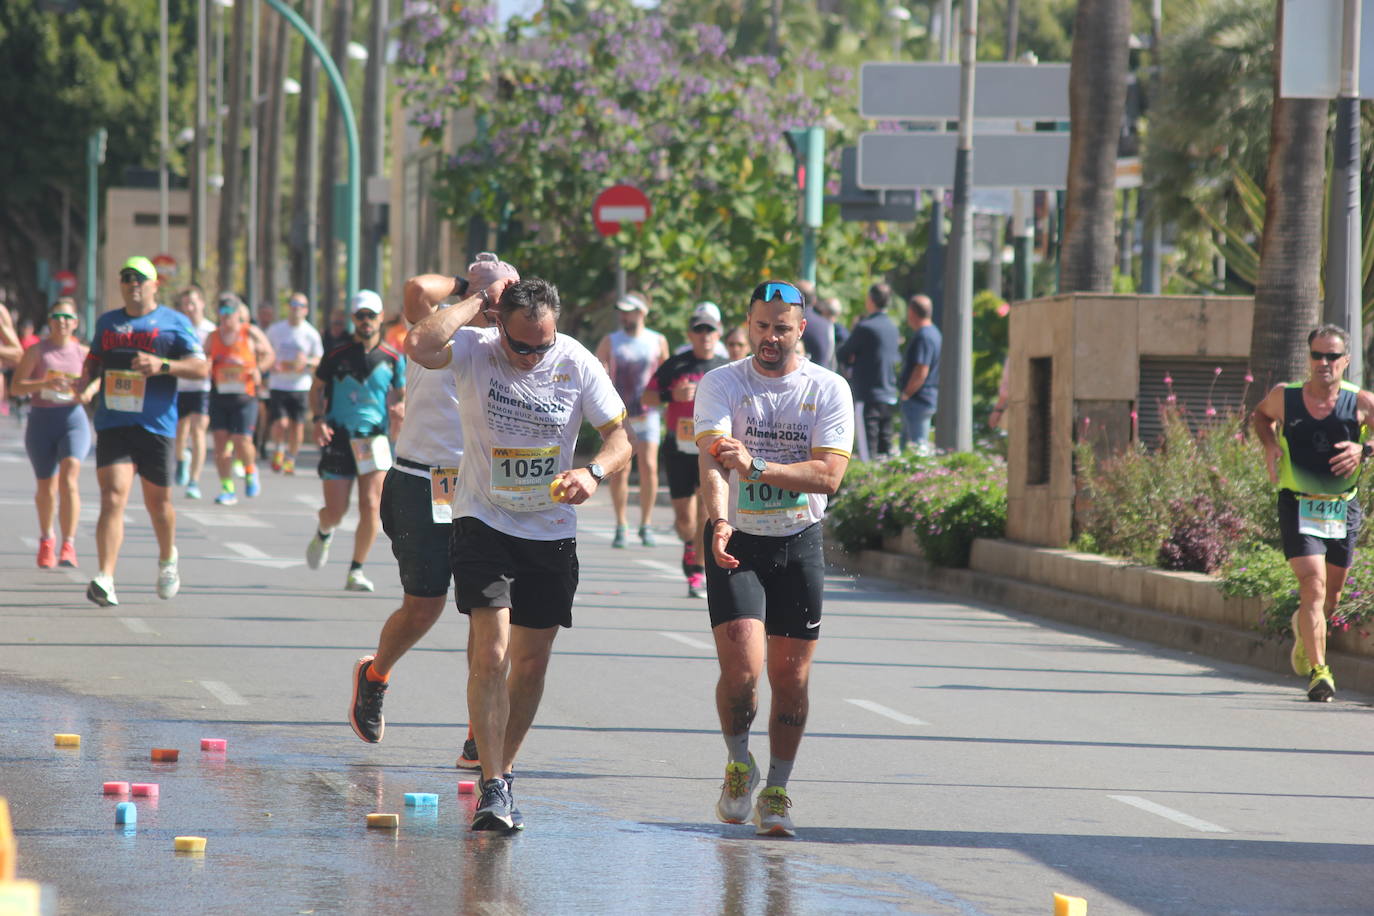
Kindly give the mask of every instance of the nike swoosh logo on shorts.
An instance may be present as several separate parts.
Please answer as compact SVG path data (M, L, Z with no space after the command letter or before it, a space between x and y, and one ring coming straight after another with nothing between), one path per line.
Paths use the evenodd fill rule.
M809 621L805 624L806 628L811 629L817 628L820 624L819 620L813 622Z

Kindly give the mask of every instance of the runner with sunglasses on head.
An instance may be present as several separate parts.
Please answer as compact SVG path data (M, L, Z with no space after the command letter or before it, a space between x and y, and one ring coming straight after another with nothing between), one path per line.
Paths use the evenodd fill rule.
M757 685L766 665L772 697L768 728L771 758L766 782L751 816L760 835L795 836L786 787L807 720L809 671L821 622L824 573L822 526L828 496L839 490L854 443L854 410L848 385L841 376L799 356L798 343L805 325L803 296L791 283L761 283L751 295L747 323L754 356L708 372L697 385L694 422L707 523L705 528L708 605L721 671L714 696L729 757L716 815L725 823L742 823L751 815L751 797L762 775L748 747L750 727L757 711Z
M1269 477L1278 487L1278 518L1284 554L1298 580L1300 605L1290 620L1295 640L1290 659L1295 674L1309 678L1308 700L1329 703L1336 689L1326 654L1327 621L1338 602L1354 557L1362 520L1358 489L1362 463L1374 453L1374 445L1367 443L1367 427L1374 412L1374 395L1341 378L1348 366L1349 334L1343 329L1327 323L1309 333L1310 362L1308 380L1278 385L1265 396L1253 413L1252 426L1262 446Z
M382 630L375 655L364 656L355 663L349 721L356 735L371 744L382 740L384 729L383 702L392 670L401 657L429 631L442 614L452 574L449 552L454 487L463 456L463 438L456 380L450 369L431 370L413 359L406 362L407 419L397 440L395 462L384 481L381 500L381 522L398 563L403 595L402 606L389 617ZM466 278L429 274L411 278L405 285L403 315L413 325L447 306L445 298L478 296L498 280L519 280L515 268L484 251L468 269ZM472 769L480 768L480 759L471 727L456 766ZM475 312L473 326L490 327L487 311Z
M674 514L676 531L683 544L682 567L687 580L689 597L702 598L706 593L701 522L704 516L699 510L700 473L693 424L694 399L698 382L707 372L729 362L725 357L717 355L722 324L719 308L713 302L702 302L695 307L689 319L689 348L674 355L657 370L643 396L643 403L650 408L665 405L666 438L662 451Z
M77 566L74 539L80 511L79 470L91 447L91 428L84 406L89 403L100 383L96 378L82 388L77 387L88 348L74 336L79 323L74 299L64 297L57 300L48 314L48 336L23 354L14 373L13 390L17 395L31 395L31 409L25 434L25 445L37 482L35 500L40 526L37 565L42 568ZM54 534L54 522L58 520L59 500L62 541L59 555Z
M454 494L451 551L457 608L470 617L468 709L481 757L481 795L472 824L474 830L510 829L517 824L510 784L514 762L537 711L552 647L559 627L570 627L578 573L575 508L592 496L605 476L628 465L632 449L623 425L626 408L601 364L577 341L556 331L560 302L554 285L531 277L512 284L503 279L456 306L435 312L411 329L405 342L408 355L430 369L449 367L456 380L464 449ZM590 464L574 467L574 448L584 418L599 430L604 443ZM496 304L495 328L466 327L477 312Z

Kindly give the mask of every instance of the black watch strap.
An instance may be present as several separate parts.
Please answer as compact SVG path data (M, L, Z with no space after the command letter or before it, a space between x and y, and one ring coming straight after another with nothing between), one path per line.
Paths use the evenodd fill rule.
M469 288L469 281L466 277L454 276L455 285L453 295L460 299L465 298Z
M1365 442L1362 446L1361 455L1362 453L1362 459L1367 459L1374 456L1374 442Z

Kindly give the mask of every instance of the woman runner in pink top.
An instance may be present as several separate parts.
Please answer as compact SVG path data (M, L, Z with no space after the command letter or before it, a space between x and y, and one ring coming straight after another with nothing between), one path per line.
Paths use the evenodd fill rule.
M14 374L13 393L32 397L25 439L26 449L37 480L35 500L40 526L37 566L44 568L77 566L74 538L79 515L78 477L81 463L91 446L91 427L85 408L100 386L98 377L83 390L75 390L88 349L74 335L78 322L74 300L64 297L55 302L48 316L49 335L25 351ZM54 536L54 524L60 495L60 527L63 539L59 557Z

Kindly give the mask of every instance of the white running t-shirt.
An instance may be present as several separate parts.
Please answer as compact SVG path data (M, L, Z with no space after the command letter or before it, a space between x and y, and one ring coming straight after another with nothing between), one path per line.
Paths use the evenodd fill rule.
M550 499L549 484L557 473L574 468L574 451L583 418L602 431L625 418L625 406L600 362L572 337L559 333L552 348L529 373L516 369L507 358L497 328L462 328L453 336L451 370L455 378L465 449L453 503L453 518L472 516L501 531L529 540L559 540L576 536L576 508Z
M314 377L314 371L309 369L299 372L287 372L277 367L282 363L294 361L300 357L318 359L323 356L323 345L320 333L306 320L293 327L288 320L282 319L273 323L266 331L266 335L275 352L277 361L270 374L268 384L269 390L290 391L310 391Z
M395 444L395 454L399 457L434 468L455 468L460 466L464 442L460 416L456 379L450 366L432 371L411 358L406 360L406 418ZM427 472L396 464L396 470L428 478Z
M751 357L709 371L698 383L694 408L694 425L698 443L706 436L729 436L741 440L751 456L786 465L810 460L819 451L851 456L854 440L854 411L851 391L844 377L804 359L795 371L776 378L759 374ZM794 534L823 519L828 498L822 493L799 493L756 481L741 480L739 474L729 474L729 522L733 527L750 534L781 537Z
M205 378L196 379L177 378L177 392L207 392L212 390L212 381L208 372ZM203 318L196 328L201 341L202 350L208 351L208 336L218 329L218 325Z

